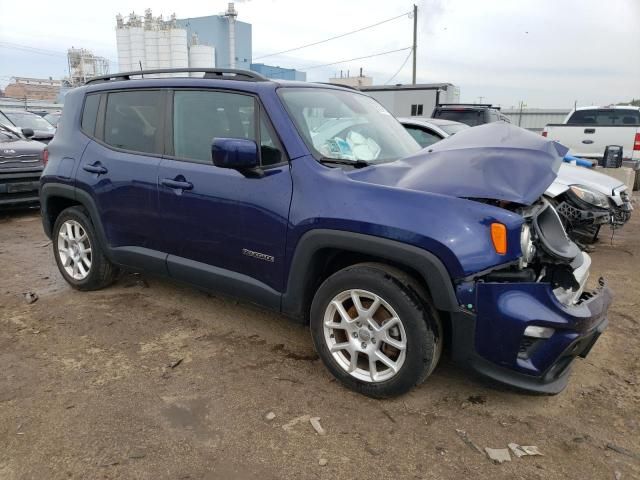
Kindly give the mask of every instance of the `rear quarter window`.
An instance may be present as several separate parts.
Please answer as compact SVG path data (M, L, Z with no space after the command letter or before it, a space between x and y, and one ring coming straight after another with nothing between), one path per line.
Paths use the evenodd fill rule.
M81 122L81 128L88 136L95 136L95 129L97 121L97 117L100 100L100 94L87 95L85 99Z

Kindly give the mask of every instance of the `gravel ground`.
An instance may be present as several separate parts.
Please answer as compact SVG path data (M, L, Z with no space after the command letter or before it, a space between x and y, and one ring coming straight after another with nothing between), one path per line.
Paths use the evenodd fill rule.
M346 390L330 377L314 352L308 329L271 313L164 281L126 273L107 290L88 293L72 291L57 272L51 249L35 211L0 215L0 479L124 478L128 479L413 478L440 479L640 479L640 406L639 321L640 213L612 240L603 238L594 252L592 279L605 275L616 295L610 314L610 326L586 360L577 360L569 387L558 396L530 396L490 386L444 359L427 383L401 398L384 401L372 400ZM478 447L506 448L508 443L537 446L545 456L515 458L498 466L463 442L455 429L463 430ZM307 419L283 428L291 421L303 415L318 416L327 435L317 435ZM39 300L28 305L23 293L36 292ZM607 443L626 450L611 450Z

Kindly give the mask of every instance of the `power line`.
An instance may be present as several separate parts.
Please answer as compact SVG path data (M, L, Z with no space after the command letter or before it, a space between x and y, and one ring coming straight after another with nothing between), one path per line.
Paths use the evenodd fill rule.
M260 56L251 60L253 61L258 60L269 57L291 52L330 41L336 39L340 38L371 28L378 26L383 24L406 16L412 12L406 12L402 14L379 22L374 24L370 25L348 32L335 36L319 41L292 48L287 50Z
M50 55L67 58L67 52L52 50L44 49L27 45L19 44L8 42L0 41L0 48L5 48L19 50L31 53L52 56ZM106 58L111 62L117 63L114 59Z
M411 56L413 52L413 47L411 47L409 53L398 70L395 73L392 77L387 80L384 84L385 85L391 82L400 72L404 67Z
M389 54L393 53L412 49L412 47L407 47L399 49L382 52L377 53L361 57L352 58L334 62L306 67L297 68L297 70L301 70L303 71L311 69L329 66L342 63L370 58Z

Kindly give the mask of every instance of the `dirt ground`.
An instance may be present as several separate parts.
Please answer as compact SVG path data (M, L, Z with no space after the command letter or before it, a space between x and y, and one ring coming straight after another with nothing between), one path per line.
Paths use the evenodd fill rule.
M592 277L606 276L616 295L610 314L610 326L586 360L577 360L569 387L557 396L531 396L490 386L444 359L428 382L403 397L385 401L373 400L348 391L332 379L314 353L308 329L272 313L156 279L127 274L107 290L89 293L75 292L60 278L37 212L0 214L0 479L274 479L278 478L479 479L640 479L640 295L640 210L634 218L612 241L605 235L594 252ZM463 442L455 429L464 430L478 447L506 448L509 442L537 446L545 456L516 458L498 466ZM317 435L307 420L286 429L282 427L301 415L319 416L327 435ZM35 292L39 298L33 305L25 302L24 292ZM276 415L271 422L264 417L270 411Z

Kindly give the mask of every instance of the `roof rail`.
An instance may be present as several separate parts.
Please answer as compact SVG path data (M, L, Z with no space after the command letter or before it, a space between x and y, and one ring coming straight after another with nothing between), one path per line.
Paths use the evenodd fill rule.
M210 68L170 68L166 69L157 69L122 72L105 75L92 78L86 81L86 84L92 83L114 81L125 80L129 80L133 77L140 77L144 78L145 75L184 73L196 73L200 72L204 73L203 77L186 77L190 78L221 79L236 80L259 81L268 81L269 79L253 71L236 69Z
M436 106L463 106L478 107L482 107L493 108L498 110L502 107L496 106L491 105L493 104L488 104L466 103L440 103Z

